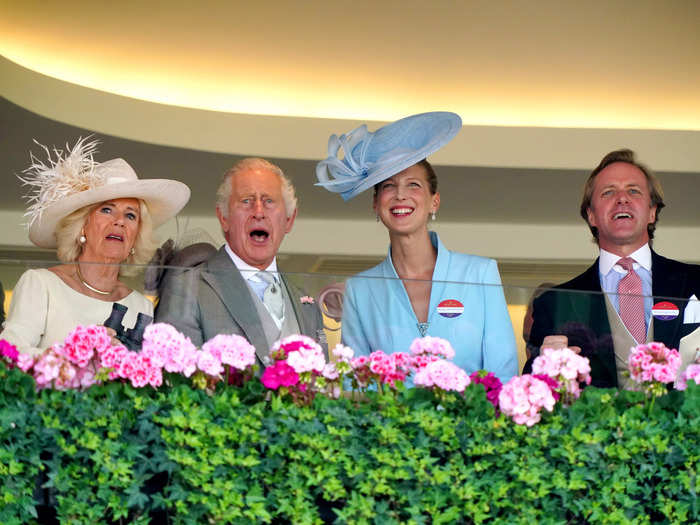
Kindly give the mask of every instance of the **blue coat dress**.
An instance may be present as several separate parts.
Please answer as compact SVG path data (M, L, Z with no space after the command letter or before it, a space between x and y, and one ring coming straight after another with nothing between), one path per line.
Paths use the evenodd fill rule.
M469 373L482 369L493 372L504 383L519 372L515 339L502 288L496 261L482 257L452 252L446 249L435 232L430 232L431 243L438 249L430 298L426 335L447 339L455 350L454 363ZM390 250L387 258L378 265L349 279L346 285L342 323L342 342L353 349L356 355L365 355L379 349L387 353L408 352L412 341L421 336L421 328L410 303L408 295L394 268Z

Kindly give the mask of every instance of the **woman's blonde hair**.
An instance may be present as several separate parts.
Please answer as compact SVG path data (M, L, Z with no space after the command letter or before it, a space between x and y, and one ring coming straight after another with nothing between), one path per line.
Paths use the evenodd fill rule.
M57 255L59 260L65 263L71 263L76 261L82 252L83 246L80 242L80 237L88 216L104 202L83 207L73 212L61 220L56 228L57 248ZM153 226L151 216L144 201L138 198L140 211L139 231L133 246L134 253L129 255L120 268L120 275L132 275L139 272L138 265L149 263L158 245L153 238Z

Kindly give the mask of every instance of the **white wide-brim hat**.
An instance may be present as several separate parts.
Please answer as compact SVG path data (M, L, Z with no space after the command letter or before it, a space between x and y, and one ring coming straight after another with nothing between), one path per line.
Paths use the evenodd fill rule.
M190 198L190 189L182 182L166 179L139 179L135 171L125 160L118 158L99 163L91 160L97 142L87 143L81 139L65 158L57 151L58 161L49 160L48 166L32 157L33 165L25 171L26 177L19 177L26 184L36 188L28 198L31 205L26 213L29 217L29 238L36 245L43 248L53 248L57 247L56 229L61 220L80 208L119 198L135 198L143 200L148 208L155 229L173 217L183 208Z

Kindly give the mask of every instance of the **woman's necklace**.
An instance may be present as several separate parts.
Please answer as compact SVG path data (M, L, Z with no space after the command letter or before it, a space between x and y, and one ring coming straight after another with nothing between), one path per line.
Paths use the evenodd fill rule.
M109 295L115 290L105 291L101 290L94 287L87 283L83 277L81 273L79 263L76 263L77 274L78 278L83 285L90 290L98 294L103 295Z

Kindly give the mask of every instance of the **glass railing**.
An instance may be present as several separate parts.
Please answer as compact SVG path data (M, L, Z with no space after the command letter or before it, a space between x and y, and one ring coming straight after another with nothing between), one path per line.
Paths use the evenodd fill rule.
M256 347L261 366L271 345L283 335L303 333L331 348L341 342L351 347L358 355L380 349L386 352L408 352L413 339L426 335L447 339L456 350L455 363L469 372L487 368L505 379L528 368L528 360L536 356L543 344L557 344L573 347L592 362L593 384L623 386L625 379L621 374L634 339L617 311L618 298L615 294L460 281L403 281L391 278L303 273L275 273L276 285L270 286L259 276L237 272L226 257L215 264L131 268L137 275L121 277L119 287L104 276L115 268L85 264L79 277L73 265L60 265L55 261L0 260L0 278L4 291L5 326L1 336L16 344L21 351L37 353L60 341L78 324L104 324L113 313L114 302L128 307L120 322L124 333L136 337L137 322L147 323L152 320L170 323L199 346L219 333L240 333ZM645 310L642 320L648 341L659 341L681 352L681 370L697 359L700 346L700 303L688 297L654 297L636 297ZM276 294L265 291L276 287Z

